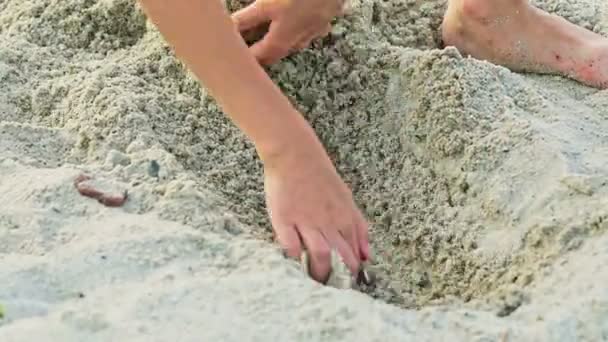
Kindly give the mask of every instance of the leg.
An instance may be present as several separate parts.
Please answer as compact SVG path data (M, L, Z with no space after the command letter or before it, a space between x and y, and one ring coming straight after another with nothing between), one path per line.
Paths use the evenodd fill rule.
M463 53L507 67L515 71L521 71L564 75L591 86L608 89L608 39L573 24L560 17L546 13L529 4L527 0L450 0L443 24L443 40L446 45L456 47Z

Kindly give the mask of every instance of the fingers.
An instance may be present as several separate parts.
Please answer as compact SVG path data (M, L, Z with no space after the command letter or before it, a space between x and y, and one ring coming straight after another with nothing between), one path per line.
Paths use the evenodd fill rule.
M326 37L331 31L333 27L329 24L321 30L316 32L313 34L309 34L305 36L305 38L300 40L292 49L292 51L297 51L305 49L311 46L313 40Z
M259 62L264 65L271 65L288 56L292 47L298 42L300 37L292 35L284 31L280 25L272 23L268 32L264 38L250 47L250 50Z
M348 244L351 249L352 253L357 260L361 260L360 248L359 243L358 235L358 231L357 227L354 222L353 225L346 227L338 232L341 238Z
M312 39L313 38L310 38L302 41L295 45L292 51L298 51L303 50L307 48L311 45Z
M291 258L299 259L302 249L302 245L299 234L294 225L287 225L283 224L279 225L275 225L274 224L275 237L277 241L282 248L286 255Z
M331 249L337 250L343 261L353 275L358 274L360 266L359 243L356 238L358 233L354 225L343 231L348 232L345 237L341 231L330 229L324 231L314 230L302 230L302 241L308 251L310 262L310 275L316 280L323 283L327 280L332 270L331 259Z
M315 229L302 230L302 239L307 248L310 259L310 274L317 282L325 283L329 276L331 269L331 251L327 242L321 233L321 232Z
M251 46L250 50L259 62L264 65L268 66L276 63L282 59L298 51L308 48L314 39L324 37L330 33L332 28L329 24L320 31L314 33L306 32L297 36L284 29L285 26L278 24L272 26L264 38Z
M263 1L256 1L250 5L235 12L232 16L233 21L237 27L240 32L246 31L254 28L270 20L269 13L265 9L263 5Z
M288 56L290 53L290 44L286 44L279 42L274 42L267 38L265 38L262 40L257 42L251 46L250 50L257 60L262 64L268 66L276 63L283 58Z

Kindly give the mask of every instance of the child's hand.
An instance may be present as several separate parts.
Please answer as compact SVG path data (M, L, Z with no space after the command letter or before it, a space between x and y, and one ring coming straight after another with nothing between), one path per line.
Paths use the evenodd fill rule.
M331 30L330 21L343 13L343 0L258 0L247 7L233 14L233 20L241 32L247 31L263 24L270 22L269 30L265 37L250 48L252 52L260 63L269 65L277 62L291 53L308 47L312 40L327 35Z
M313 129L280 91L248 51L246 45L237 33L221 2L193 0L184 1L140 0L144 9L174 50L176 54L203 83L229 117L254 144L264 166L267 203L271 213L271 220L278 240L290 256L298 258L303 247L309 252L311 273L315 279L324 282L330 271L330 248L335 248L353 272L357 271L361 259L368 259L367 224L354 203L349 189L342 181ZM327 4L337 5L339 0L295 0L294 4L275 0L259 0L255 6L240 14L240 25L248 26L265 19L273 20L271 31L257 48L261 57L270 56L276 59L275 50L268 49L277 43L296 42L295 38L308 39L316 35L316 29L326 27L333 13L333 7Z
M265 164L265 182L267 205L276 238L289 257L299 258L303 248L309 252L311 277L324 284L331 270L331 249L335 249L355 276L359 270L360 262L369 258L368 235L368 224L355 204L350 190L340 177L327 156L309 153L315 149L311 148L300 154L294 150Z

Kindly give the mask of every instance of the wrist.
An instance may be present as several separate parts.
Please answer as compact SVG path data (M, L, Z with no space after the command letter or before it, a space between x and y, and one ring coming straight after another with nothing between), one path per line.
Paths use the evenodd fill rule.
M258 154L265 168L279 168L283 166L315 161L331 163L326 151L313 129L300 114L294 108L291 112L283 113L284 120L277 127L276 133L266 138L254 142Z

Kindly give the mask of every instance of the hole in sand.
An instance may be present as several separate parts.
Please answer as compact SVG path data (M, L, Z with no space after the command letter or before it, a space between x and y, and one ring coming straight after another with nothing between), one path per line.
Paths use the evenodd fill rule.
M603 155L590 155L585 164L581 155L602 144L601 138L608 126L592 112L575 116L590 121L571 121L569 114L578 111L577 101L559 102L571 93L552 93L548 84L526 79L489 64L461 58L452 50L432 50L438 46L438 31L446 1L387 1L358 3L357 14L338 22L332 36L314 47L289 58L270 70L273 78L296 103L314 127L371 222L377 284L364 290L371 296L409 309L456 300L492 302L499 316L509 315L527 300L525 288L538 279L556 255L580 246L581 239L606 229L605 210L587 199L601 189ZM82 147L85 151L101 141L124 148L144 130L152 131L159 141L189 169L200 175L201 183L227 198L242 221L256 227L270 227L266 215L260 165L252 147L191 78L181 71L160 40L150 38L149 44L132 59L112 61L123 78L116 80L113 75L83 72L71 80L74 85L57 108L58 126L65 125L66 117L77 121L87 135ZM124 37L143 35L141 24ZM561 133L557 138L550 130L558 124ZM551 106L564 106L565 110L551 111ZM574 144L566 143L561 137L566 135ZM269 239L269 230L259 234ZM133 48L131 40L123 46ZM88 38L77 42L89 44Z
M445 5L443 1L370 2L371 22L353 17L336 26L332 37L310 49L289 58L270 70L272 77L296 103L312 124L373 225L372 234L377 282L363 290L372 297L406 308L416 308L455 301L489 304L498 316L508 316L528 300L525 290L563 249L568 249L572 240L557 222L571 222L572 211L561 214L546 210L547 200L561 208L583 199L566 195L559 170L576 162L561 143L539 129L545 125L532 120L530 113L548 113L541 87L526 82L501 68L462 58L453 50L423 51L438 47L438 29ZM203 179L235 204L232 209L246 222L256 227L270 227L264 208L263 188L258 174L262 171L251 146L243 142L235 129L225 128L213 137L224 144L204 140L205 152L180 158L189 168L200 171ZM581 225L573 236L587 236L596 230L594 225ZM217 123L225 120L220 112L212 109L205 118ZM601 219L597 208L588 208L586 214L594 222ZM223 165L239 165L239 170L209 165L204 158ZM552 223L534 221L540 213L552 219ZM412 16L410 21L401 21L395 13ZM416 47L416 50L398 50L394 47ZM270 231L265 231L260 237L270 240ZM563 118L555 118L565 127L569 125ZM205 134L203 128L192 135ZM243 175L242 168L252 171Z

